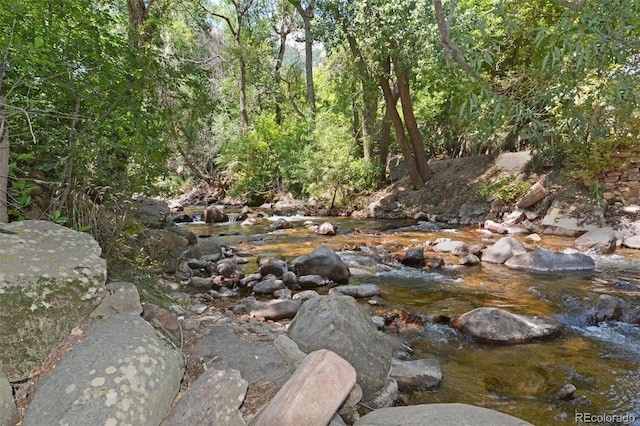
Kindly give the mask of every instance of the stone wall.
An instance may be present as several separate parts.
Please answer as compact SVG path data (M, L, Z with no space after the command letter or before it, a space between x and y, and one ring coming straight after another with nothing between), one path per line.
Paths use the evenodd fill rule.
M616 153L613 166L596 175L591 179L584 180L584 185L596 191L610 204L620 203L624 205L629 205L640 204L640 146L629 150Z

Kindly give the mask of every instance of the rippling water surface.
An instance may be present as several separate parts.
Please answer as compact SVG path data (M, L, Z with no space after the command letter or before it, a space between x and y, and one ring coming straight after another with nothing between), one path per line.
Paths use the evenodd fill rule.
M300 225L310 219L320 223L325 219L302 217L286 218L298 226L284 231L267 232L273 217L259 225L245 229L236 223L209 225L198 223L186 225L197 234L219 236L224 243L249 249L256 255L267 252L284 254L289 261L325 243L339 249L364 249L340 253L352 270L351 283L375 283L382 286L384 309L402 309L425 316L443 315L452 317L482 306L498 307L515 313L553 317L565 324L566 332L554 340L523 345L499 346L480 344L462 336L444 324L429 324L420 330L404 335L419 358L438 358L442 364L443 384L437 391L417 393L411 397L411 403L462 402L494 409L517 416L537 425L574 424L576 413L627 415L636 419L632 424L640 426L640 326L614 322L590 327L586 321L587 314L600 294L609 294L623 298L632 306L640 306L640 290L616 289L615 282L623 282L640 287L640 255L635 251L621 251L614 255L596 257L596 272L588 275L542 275L510 270L502 266L485 264L473 267L457 266L457 258L445 255L446 265L441 268L429 270L384 266L368 247L384 247L392 251L444 237L475 244L480 242L480 234L472 229L443 229L427 224L416 227L412 221L357 220L336 218L326 219L338 224L338 237L318 237ZM576 386L579 400L566 402L553 399L554 393L568 382ZM571 245L571 240L543 235L539 248L560 249ZM249 273L256 263L250 262Z

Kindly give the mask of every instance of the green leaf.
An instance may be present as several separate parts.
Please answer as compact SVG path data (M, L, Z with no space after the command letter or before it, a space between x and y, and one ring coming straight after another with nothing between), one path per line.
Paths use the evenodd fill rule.
M43 37L39 36L37 36L34 38L34 42L33 44L35 49L40 49L43 45L44 47L44 41Z

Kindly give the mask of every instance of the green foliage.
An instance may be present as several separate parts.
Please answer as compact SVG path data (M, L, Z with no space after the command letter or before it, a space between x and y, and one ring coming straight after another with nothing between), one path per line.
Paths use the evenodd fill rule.
M531 186L530 181L519 181L515 175L507 176L494 182L482 182L477 184L477 188L478 192L482 197L489 198L509 204L514 202L526 195Z
M232 143L227 144L221 151L218 164L229 172L233 180L232 196L243 197L254 202L260 202L275 196L279 190L289 189L296 195L300 195L302 191L302 183L300 178L298 166L300 159L300 154L305 143L305 136L306 126L304 122L291 122L284 126L278 126L273 115L262 115L257 118L254 129L245 136Z

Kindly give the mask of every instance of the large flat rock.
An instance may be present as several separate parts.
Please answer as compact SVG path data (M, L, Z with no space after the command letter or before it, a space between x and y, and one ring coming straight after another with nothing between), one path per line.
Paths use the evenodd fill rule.
M12 222L2 228L10 233L0 233L0 341L0 370L5 371L10 380L20 380L27 376L32 368L40 365L55 346L67 336L74 326L97 306L105 293L106 263L100 256L101 248L91 235L79 232L45 221Z
M376 410L362 417L356 422L354 426L422 426L427 425L450 426L531 426L531 424L523 420L497 411L465 404L453 403L449 404L429 404L401 407L392 407Z
M166 341L160 338L152 326L135 313L123 313L107 317L90 328L85 339L74 347L57 365L53 371L38 385L22 422L22 426L61 425L77 426L96 425L159 425L179 390L184 368L184 357L180 351L169 346Z

